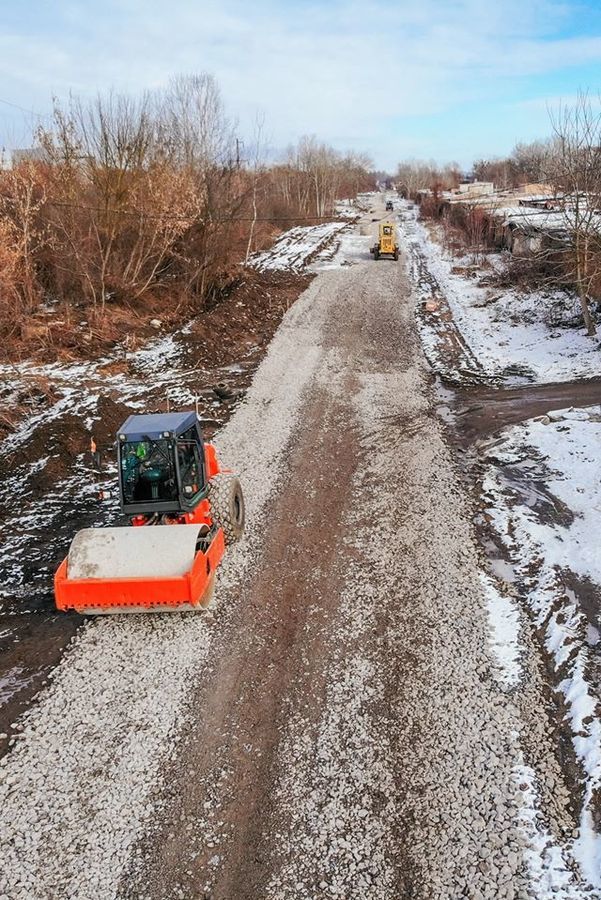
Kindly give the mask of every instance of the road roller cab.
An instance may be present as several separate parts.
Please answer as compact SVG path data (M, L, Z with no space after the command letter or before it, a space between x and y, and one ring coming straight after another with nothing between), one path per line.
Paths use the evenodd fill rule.
M86 528L74 536L68 555L55 574L55 596L57 608L91 614L123 612L176 611L207 607L213 595L215 573L227 546L240 538L244 528L244 503L240 482L234 474L221 468L214 447L204 442L196 412L130 416L117 433L120 508L132 527Z
M118 434L118 459L120 478L120 501L123 512L130 518L172 515L183 515L196 507L200 499L207 494L209 479L219 470L215 459L206 458L205 447L196 414L192 412L154 415L132 415L126 420Z

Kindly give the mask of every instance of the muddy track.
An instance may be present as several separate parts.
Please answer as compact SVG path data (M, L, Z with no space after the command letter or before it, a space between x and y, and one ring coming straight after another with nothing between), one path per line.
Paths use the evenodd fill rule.
M502 428L551 411L572 407L586 407L601 404L601 378L551 384L537 384L508 388L481 386L455 387L452 405L457 418L454 431L461 446L469 446L477 439L489 436Z

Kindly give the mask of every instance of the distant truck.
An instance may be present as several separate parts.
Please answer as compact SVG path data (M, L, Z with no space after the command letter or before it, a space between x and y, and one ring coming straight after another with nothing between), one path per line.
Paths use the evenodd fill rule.
M376 260L383 256L391 257L398 261L399 253L399 248L396 239L396 231L393 222L382 222L379 226L379 234L378 241L370 250Z
M386 211L393 211L394 208L392 200L388 200L386 201L386 205L385 207Z

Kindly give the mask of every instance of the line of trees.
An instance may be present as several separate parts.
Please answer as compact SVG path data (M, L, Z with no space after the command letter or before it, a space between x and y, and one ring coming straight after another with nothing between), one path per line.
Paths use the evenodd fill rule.
M419 190L429 190L435 193L456 188L462 179L462 172L457 162L451 162L444 165L439 165L434 160L428 161L416 159L409 159L399 163L394 179L397 188L401 194L407 198L414 199Z
M67 108L56 103L52 123L36 133L37 157L0 170L0 335L19 341L29 319L44 302L59 303L67 325L75 313L101 328L115 306L140 311L155 304L201 309L231 276L237 264L271 239L278 228L287 227L298 219L333 215L336 200L373 186L369 159L340 153L312 138L303 138L278 164L267 166L257 152L252 165L241 158L241 144L223 106L218 86L209 74L176 77L166 89L134 98L110 93L87 103L74 99Z
M517 143L510 155L502 158L482 159L475 161L472 168L472 175L476 180L492 182L501 190L515 188L527 183L543 183L548 176L548 163L552 148L553 140L549 139L526 143Z

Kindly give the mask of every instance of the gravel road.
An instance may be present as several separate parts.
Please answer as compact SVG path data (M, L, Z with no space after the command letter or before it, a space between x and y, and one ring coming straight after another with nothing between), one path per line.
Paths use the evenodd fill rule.
M435 413L431 381L416 334L411 293L402 263L370 261L366 235L364 260L320 274L285 318L244 402L216 440L224 460L241 474L248 504L248 537L227 559L219 582L219 603L211 614L114 618L83 628L21 730L21 735L0 771L0 897L37 898L271 900L331 898L355 900L548 897L552 888L551 863L534 866L523 828L523 760L518 738L524 725L519 703L502 687L489 646L487 607L471 525L472 513ZM554 897L595 897L568 870Z

